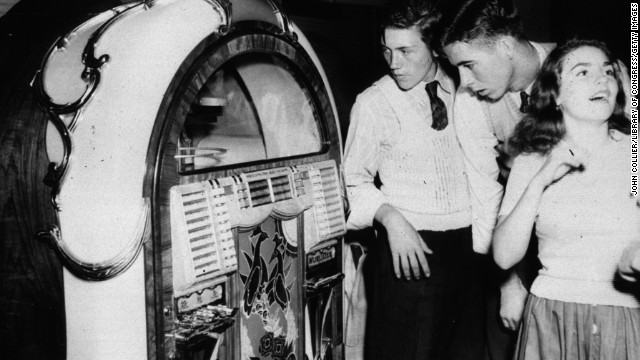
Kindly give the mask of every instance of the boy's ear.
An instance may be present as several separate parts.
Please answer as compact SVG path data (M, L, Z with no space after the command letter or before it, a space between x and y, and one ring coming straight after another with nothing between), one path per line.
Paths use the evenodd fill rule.
M514 58L515 51L516 39L511 36L502 36L498 39L497 44L499 49L510 59Z

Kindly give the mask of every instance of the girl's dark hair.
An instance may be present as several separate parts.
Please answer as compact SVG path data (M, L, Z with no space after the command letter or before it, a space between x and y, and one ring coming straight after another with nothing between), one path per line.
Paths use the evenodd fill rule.
M524 117L517 125L508 142L509 153L513 156L523 153L535 153L546 154L565 136L566 130L561 110L557 106L556 100L559 93L563 61L568 54L581 47L593 47L601 50L609 60L613 62L612 55L604 43L593 40L577 40L573 39L555 49L548 55L533 86L530 99L531 107L531 112ZM621 81L616 70L615 76L619 89L614 110L608 121L609 129L614 129L626 134L630 134L630 120L624 115L624 108L626 100Z
M404 29L408 29L414 26L419 30L423 41L430 49L433 49L433 41L436 28L439 24L441 18L441 14L438 8L438 0L404 0L400 1L395 1L391 2L386 9L386 13L381 22L381 28L383 35L385 29L389 28Z

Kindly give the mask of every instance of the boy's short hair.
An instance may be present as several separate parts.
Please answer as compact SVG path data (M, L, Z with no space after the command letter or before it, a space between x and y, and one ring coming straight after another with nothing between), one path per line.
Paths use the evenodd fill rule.
M414 26L419 30L422 40L429 48L433 48L432 43L436 29L442 16L436 5L436 1L422 0L405 0L401 1L393 1L387 8L386 13L381 22L381 28L383 35L385 29L389 28L404 29L408 29Z
M440 40L438 45L442 48L450 44L457 42L468 42L478 39L484 39L490 41L497 36L502 35L507 35L519 39L525 39L521 18L511 0L466 0L462 5L450 10L443 19L441 32L439 36Z

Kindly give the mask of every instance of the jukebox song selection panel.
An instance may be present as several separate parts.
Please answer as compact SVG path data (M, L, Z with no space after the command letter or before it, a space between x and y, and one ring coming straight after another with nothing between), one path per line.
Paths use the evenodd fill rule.
M267 170L172 187L171 193L171 213L174 289L178 297L209 286L217 278L237 270L238 266L237 254L234 243L233 228L238 227L246 228L258 224L268 216L293 217L311 208L314 217L308 232L305 224L305 248L308 249L318 243L343 235L345 231L345 220L339 176L334 160Z

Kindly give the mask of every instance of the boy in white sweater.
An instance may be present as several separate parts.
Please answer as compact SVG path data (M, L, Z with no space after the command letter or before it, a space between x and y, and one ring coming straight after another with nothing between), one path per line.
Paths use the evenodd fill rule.
M369 304L365 349L365 359L476 359L484 350L483 277L480 270L484 256L474 253L471 236L468 193L462 154L450 119L455 93L454 83L439 66L431 50L431 35L440 13L423 5L400 6L392 10L383 25L382 48L391 72L359 95L352 110L344 163L347 187L351 207L348 228L357 229L375 226L378 231L365 264L365 275L372 280L367 285ZM380 189L373 182L377 174L381 183Z

